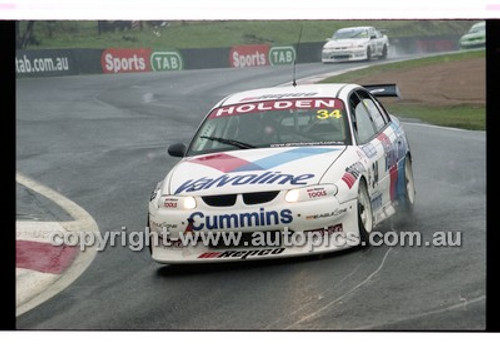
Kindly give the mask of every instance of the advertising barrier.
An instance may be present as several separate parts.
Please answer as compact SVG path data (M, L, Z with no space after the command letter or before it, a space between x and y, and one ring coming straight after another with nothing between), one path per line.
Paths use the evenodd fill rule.
M194 69L215 68L228 68L228 60L229 52L230 48L215 48L199 49L195 48L193 49L183 49L179 50L179 53L182 57L184 64L184 69Z
M16 74L23 76L55 76L74 75L78 73L73 54L73 50L46 50L40 51L20 50L16 52L15 63Z
M245 45L243 46L234 46L230 49L229 60L229 66L235 68L253 67L269 65L268 55L269 51L269 45Z
M47 50L17 50L15 60L16 75L19 77L38 77L61 76L84 74L94 74L101 73L100 59L102 50L98 49L49 49Z
M237 45L232 47L199 49L176 49L154 50L149 48L65 49L23 50L16 50L15 65L16 77L36 77L59 76L86 74L109 74L147 72L163 72L193 69L222 68L244 68L266 66L277 66L305 63L320 62L322 48L326 41L320 42L306 42L299 45L274 45L267 44ZM437 36L431 37L396 38L390 40L390 49L397 54L426 53L457 50L459 36Z
M150 63L152 70L156 72L163 71L178 71L183 70L184 65L182 56L179 52L173 51L156 51L151 54Z
M146 72L152 71L150 63L151 49L118 49L111 48L104 50L101 56L101 60L102 72L107 74L112 73Z

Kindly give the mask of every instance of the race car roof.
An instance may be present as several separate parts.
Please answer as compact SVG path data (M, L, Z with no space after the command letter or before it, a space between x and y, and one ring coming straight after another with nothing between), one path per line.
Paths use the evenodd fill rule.
M367 30L375 27L369 26L359 26L357 27L346 27L338 29L338 31L342 31L355 30Z
M299 85L295 87L291 86L266 88L245 91L231 95L222 101L217 107L253 101L268 100L290 99L305 98L323 98L327 97L332 98L337 98L341 90L345 88L352 89L360 86L352 84L310 84L306 85Z

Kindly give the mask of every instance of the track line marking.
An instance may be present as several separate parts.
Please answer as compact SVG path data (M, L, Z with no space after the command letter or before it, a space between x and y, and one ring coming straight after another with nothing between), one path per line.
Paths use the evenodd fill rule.
M332 288L328 288L317 295L319 299L323 299L326 293L330 291L334 290L337 285L337 284L341 284L348 278L355 274L361 266L359 263L352 271L340 279L340 280L336 281ZM306 303L290 313L287 314L287 317L293 316L296 313L300 312L303 308L307 307ZM279 323L284 318L279 318L279 319L272 322L265 327L265 329L270 329L275 325Z
M431 315L442 313L448 311L459 309L465 310L467 305L473 304L478 302L485 301L486 297L484 294L478 297L471 300L462 299L457 303L444 308L433 310L426 312L407 317L401 320L397 321L392 321L388 323L383 323L384 327L398 323L402 321L406 321L425 317ZM361 327L353 330L372 330L378 327L376 326L369 326L367 327Z
M331 301L319 309L297 321L285 328L285 330L290 330L295 326L303 322L308 320L341 301L343 299L367 283L377 274L381 271L390 252L393 248L389 248L386 252L378 268L369 275L362 281L345 293L337 298Z

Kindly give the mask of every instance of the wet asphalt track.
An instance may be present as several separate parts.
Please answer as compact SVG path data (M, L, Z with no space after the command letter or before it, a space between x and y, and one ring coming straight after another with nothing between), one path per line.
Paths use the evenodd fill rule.
M481 329L485 328L486 168L485 133L429 127L414 123L404 123L413 152L417 197L414 221L397 225L400 230L422 232L424 240L430 240L435 231L461 231L463 246L452 248L424 247L378 247L304 258L214 265L162 266L151 261L148 251L134 252L125 247L110 247L99 253L93 263L77 281L49 301L17 318L17 328L46 329L157 329L345 330L356 329L425 330ZM17 124L16 128L17 170L66 196L84 208L94 217L101 231L144 231L149 194L154 186L178 160L166 155L166 144L189 140L205 112L221 98L236 91L279 84L290 80L291 67L265 68L197 70L174 73L107 75L17 80ZM358 64L341 64L335 65L305 64L299 66L298 77L351 67ZM387 222L379 230L388 231L397 227Z

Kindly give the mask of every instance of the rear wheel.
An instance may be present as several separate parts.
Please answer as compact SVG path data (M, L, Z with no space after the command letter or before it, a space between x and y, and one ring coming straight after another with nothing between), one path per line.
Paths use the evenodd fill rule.
M412 213L414 208L416 191L415 186L412 167L412 161L408 156L405 161L404 170L404 187L405 189L403 195L399 199L398 210L402 213L407 215Z
M382 59L386 59L387 58L388 50L387 45L384 45L382 50L382 54L380 58Z
M359 184L358 195L358 227L360 239L362 245L368 245L369 238L368 237L369 233L371 233L373 228L373 215L371 203L366 183L363 179Z

